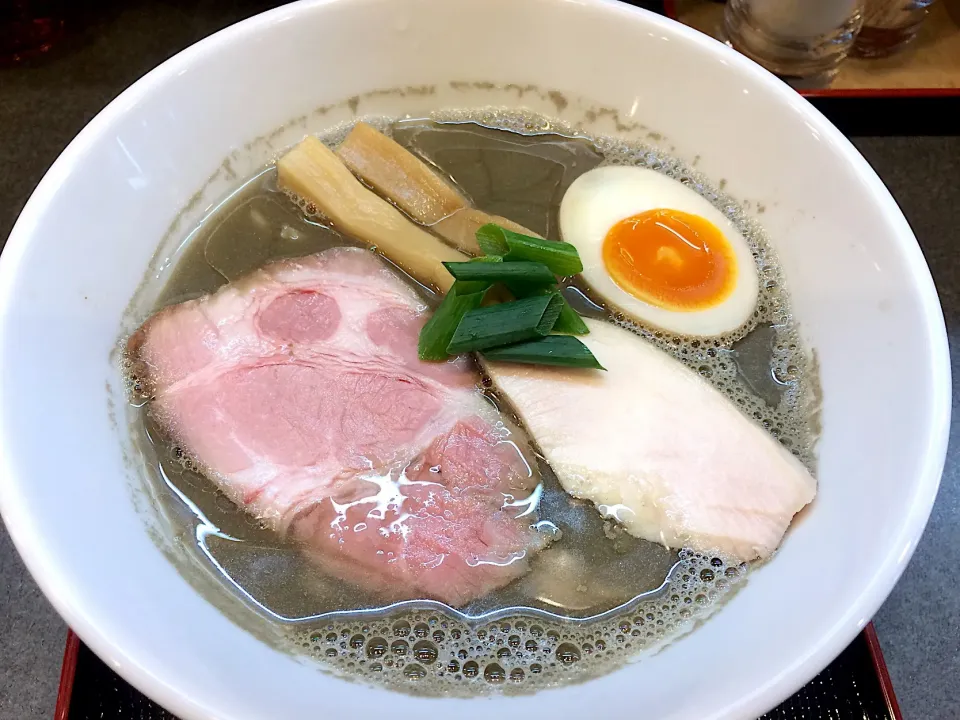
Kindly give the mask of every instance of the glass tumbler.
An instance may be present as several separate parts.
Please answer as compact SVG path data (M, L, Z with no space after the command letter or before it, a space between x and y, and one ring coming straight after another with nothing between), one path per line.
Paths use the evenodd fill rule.
M853 54L862 57L884 57L896 53L915 38L934 0L865 0L863 15L863 25L854 45Z
M723 33L728 44L797 87L818 87L830 84L841 63L849 53L861 24L863 0L728 0L724 13Z

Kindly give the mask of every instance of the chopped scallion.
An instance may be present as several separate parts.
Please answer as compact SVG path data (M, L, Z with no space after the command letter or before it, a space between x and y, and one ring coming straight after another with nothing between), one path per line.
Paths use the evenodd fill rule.
M504 234L504 229L497 225L492 223L488 223L478 228L475 234L479 245L484 254L489 257L505 256L509 251Z
M502 282L510 288L551 286L556 284L556 278L547 266L538 262L447 262L443 264L457 281L472 282L478 281L491 283Z
M480 227L476 232L478 243L487 256L503 256L505 261L527 261L544 263L557 276L568 276L581 272L583 267L576 248L569 243L547 240L520 234L491 223Z
M589 329L581 317L561 295L563 302L562 308L554 327L554 331L560 333L567 333L573 335L584 335L589 334Z
M552 293L470 310L463 315L446 349L450 355L480 350L545 336L551 332L563 306L562 298L556 293Z
M559 294L563 302L563 306L556 322L553 328L554 332L571 334L576 335L584 335L589 334L589 329L579 314L571 307L562 293ZM522 288L519 297L527 297L533 294L545 294L553 292L559 292L554 288Z
M482 352L483 357L488 360L495 361L605 370L586 345L575 337L568 335L552 335L550 336L505 346L487 349Z
M455 282L443 299L440 305L421 330L418 340L418 357L423 360L443 361L448 358L447 347L465 314L479 307L490 284L482 282Z

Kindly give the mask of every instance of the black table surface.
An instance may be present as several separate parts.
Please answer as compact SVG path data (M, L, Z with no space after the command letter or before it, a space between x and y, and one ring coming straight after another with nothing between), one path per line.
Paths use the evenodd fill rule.
M137 78L188 45L233 22L281 3L269 0L71 0L71 33L46 59L25 65L0 69L0 240L5 239L24 203L48 167L78 131L115 96ZM954 428L940 495L920 547L902 579L874 620L904 716L909 720L937 720L960 717L960 556L960 467ZM822 106L846 132L908 132L914 126L916 135L852 137L855 143L890 188L917 234L938 286L951 340L960 322L960 147L960 117L954 104L871 105L864 111L854 111L849 103L839 107ZM26 573L4 530L0 527L0 720L50 718L55 702L66 629ZM893 124L883 122L884 113L904 113ZM955 377L960 377L957 366L958 350L953 351Z

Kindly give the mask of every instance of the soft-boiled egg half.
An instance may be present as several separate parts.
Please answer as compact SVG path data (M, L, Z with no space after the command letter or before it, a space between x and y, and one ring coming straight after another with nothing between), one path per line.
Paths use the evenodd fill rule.
M649 169L624 166L607 166L590 170L575 180L564 195L560 208L560 228L562 239L576 247L583 263L583 278L604 301L639 322L681 335L716 336L736 330L750 319L758 300L759 280L754 258L744 237L727 217L696 192L676 180Z

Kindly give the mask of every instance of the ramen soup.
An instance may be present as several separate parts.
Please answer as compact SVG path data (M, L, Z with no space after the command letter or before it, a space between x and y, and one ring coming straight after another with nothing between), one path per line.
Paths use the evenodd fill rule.
M816 367L799 338L776 257L758 225L733 201L679 161L638 143L560 132L544 117L487 114L398 121L376 118L300 143L235 191L188 238L169 272L156 310L125 343L135 425L151 460L151 483L174 490L156 495L223 587L285 629L292 651L310 654L331 671L408 692L441 695L523 692L594 677L693 628L773 554L796 513L813 500L817 401Z

